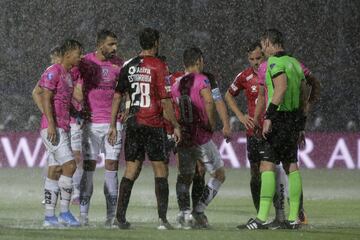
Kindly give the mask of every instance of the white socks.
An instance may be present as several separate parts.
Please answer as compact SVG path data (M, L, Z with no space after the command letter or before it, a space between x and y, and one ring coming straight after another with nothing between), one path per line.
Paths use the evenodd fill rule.
M62 175L61 175L59 179L58 183L60 190L61 195L60 202L60 212L68 212L69 210L69 206L71 198L72 188L72 179L73 178Z
M55 209L59 192L59 188L58 181L49 179L50 178L46 178L45 183L44 189L45 199L45 216L50 217L55 215Z

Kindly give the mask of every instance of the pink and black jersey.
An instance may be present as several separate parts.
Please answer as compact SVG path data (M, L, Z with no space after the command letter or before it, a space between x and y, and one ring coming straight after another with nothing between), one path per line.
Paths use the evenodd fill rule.
M67 131L69 130L70 116L70 106L72 98L73 92L74 82L72 78L70 73L60 64L55 64L46 69L46 70L42 75L38 85L42 88L46 88L54 93L52 107L53 105L53 113L56 127L61 128ZM43 113L41 121L41 128L44 129L48 127L48 121L45 115Z
M192 139L195 144L200 145L204 144L211 140L212 136L212 133L209 128L209 120L205 108L205 104L201 95L201 91L205 88L211 89L210 82L206 76L202 74L192 74L194 73L186 75L179 80L174 83L171 89L172 97L174 102L176 102L179 107L181 107L180 103L181 99L184 95L190 97L191 104L192 106L192 110L186 118L191 118L189 123ZM183 115L180 122L186 123L186 120ZM181 113L185 111L180 110Z

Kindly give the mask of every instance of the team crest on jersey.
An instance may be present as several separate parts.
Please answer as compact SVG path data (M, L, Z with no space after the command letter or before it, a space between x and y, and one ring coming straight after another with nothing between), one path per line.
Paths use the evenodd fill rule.
M254 75L252 74L246 77L246 81L248 81L252 79Z
M276 66L276 65L277 64L274 63L270 64L270 69L274 69L272 68Z
M108 77L109 73L109 69L107 68L102 68L102 76L104 77Z
M252 85L251 88L251 92L254 92L252 93L257 92L257 86L256 85Z
M50 71L47 75L47 79L50 80L52 80L54 76L55 75L51 72Z

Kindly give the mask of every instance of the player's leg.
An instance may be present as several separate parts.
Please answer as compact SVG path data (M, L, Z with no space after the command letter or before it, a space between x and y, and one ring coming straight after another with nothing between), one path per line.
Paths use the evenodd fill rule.
M222 160L219 151L211 139L209 142L201 146L203 157L202 155L202 160L205 165L206 170L209 172L211 176L207 184L201 197L199 202L193 210L193 215L199 227L208 227L208 223L207 218L204 213L205 209L216 196L221 186L225 180L225 173L224 164Z
M192 189L191 193L192 203L193 208L197 205L200 199L205 188L205 176L206 170L204 165L200 159L196 164L195 173L193 177L193 182Z
M163 128L144 127L143 133L146 139L144 148L151 162L154 173L155 183L155 194L157 199L158 215L160 223L159 229L171 229L172 227L168 222L167 217L168 203L169 191L168 178L167 157L165 144L166 136L165 132Z
M93 178L96 167L96 160L100 151L101 140L97 133L97 128L91 124L87 124L83 130L83 138L82 142L83 148L83 155L84 159L83 164L83 172L82 177L80 183L80 221L82 225L88 225L88 217L90 206L90 202L93 192Z
M178 147L177 150L178 169L178 173L176 185L176 191L178 204L180 212L177 217L178 223L178 228L191 229L191 222L192 218L191 213L190 198L190 194L189 190L192 182L196 166L197 161L201 160L202 156L201 147Z
M261 140L260 140L253 136L249 137L247 137L247 151L248 159L250 163L250 173L251 177L250 182L250 187L253 203L256 210L258 213L259 208L260 196L261 178L260 169L260 160L261 162L259 151L259 145Z
M80 125L79 125L75 123L71 123L70 126L71 142L71 146L76 164L77 166L76 170L73 176L73 193L71 202L75 205L79 205L80 203L80 182L82 177L83 171L83 166L81 152L82 130L80 129Z
M103 138L104 144L105 162L104 185L104 193L106 201L106 206L107 212L105 226L110 227L112 226L115 218L116 207L118 192L118 172L119 160L122 143L122 127L119 123L117 127L118 131L117 134L117 139L114 145L112 145L108 142L107 135L109 126L106 126L104 133L104 140Z
M69 134L62 129L58 129L59 138L59 142L56 151L54 151L54 156L55 160L61 164L62 170L61 176L59 178L58 185L59 185L61 197L60 202L60 207L59 222L61 222L67 226L74 227L80 226L79 222L72 214L69 209L72 191L73 190L72 183L72 178L74 173L76 169L76 165L71 148L70 142L70 138Z
M144 142L144 137L141 133L137 126L128 126L126 131L125 148L125 156L126 164L123 177L122 178L119 186L117 203L116 214L117 224L120 229L127 229L130 227L130 223L126 219L126 213L128 206L133 186L135 181L138 177L141 170L142 163L145 157Z

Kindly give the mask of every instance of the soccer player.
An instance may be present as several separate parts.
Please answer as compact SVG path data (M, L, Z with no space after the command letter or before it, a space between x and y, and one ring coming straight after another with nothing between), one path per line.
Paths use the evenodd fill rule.
M97 33L96 46L96 51L85 55L83 63L79 65L79 70L84 80L84 90L85 94L84 103L84 107L89 113L89 117L83 129L83 172L80 184L80 221L82 225L88 225L89 221L88 216L90 206L90 202L93 192L93 177L96 166L96 160L101 151L105 154L104 192L106 201L106 217L105 226L111 227L115 217L116 204L118 192L118 172L119 158L122 142L121 135L122 125L119 118L116 119L118 138L114 144L110 144L106 136L110 126L111 116L111 107L117 79L123 62L116 56L118 43L116 34L108 30L102 30Z
M247 140L247 153L250 164L251 174L250 186L253 202L257 212L259 210L260 194L260 188L261 184L260 177L260 162L261 160L259 151L259 147L261 143L261 136L255 136L254 131L255 124L253 120L255 112L255 108L258 101L259 86L258 83L258 70L259 66L264 60L264 56L261 50L260 42L254 42L247 48L247 55L250 67L238 74L226 93L225 98L230 108L247 130L246 132ZM285 197L284 195L286 183L285 179L286 175L281 166L276 168L276 174L277 178L276 185L277 192L276 193L276 200L273 202L276 209L276 220L285 221L284 204ZM238 95L244 89L247 103L248 114L244 114L238 107L234 97ZM260 115L265 114L262 111Z
M155 190L157 201L158 213L160 224L158 229L171 229L172 227L169 223L166 216L167 212L169 191L166 165L167 157L165 153L164 140L166 136L164 129L163 116L170 121L174 128L175 141L181 140L180 126L176 120L170 97L165 88L165 78L168 74L166 64L157 57L159 45L159 32L151 28L145 28L140 33L139 39L142 50L141 53L124 64L117 85L112 107L111 124L108 136L110 143L114 144L119 137L117 132L116 119L121 99L127 94L130 96L131 104L127 121L127 125L125 145L125 152L126 166L123 177L120 184L116 215L120 229L128 229L131 225L126 219L126 212L134 182L136 180L141 162L144 161L146 153L151 163L154 171L155 183Z
M72 177L75 171L76 165L71 149L69 135L68 136L70 117L70 105L73 97L81 102L82 100L82 91L77 88L74 89L74 82L70 73L71 68L79 64L82 47L78 41L74 40L66 40L62 45L60 49L61 59L60 63L52 65L43 73L38 85L43 89L40 107L43 111L41 122L41 137L49 155L48 160L48 175L45 182L45 215L44 226L56 227L63 223L67 226L80 226L80 224L71 213L69 210L69 206L72 190ZM61 196L60 203L60 209L59 220L55 215L55 208L59 192ZM61 166L61 172L54 171L59 166Z
M261 189L259 210L256 218L249 220L245 227L251 230L267 228L266 222L274 195L275 191L275 175L274 171L276 162L280 161L289 176L289 200L290 204L289 215L285 227L289 229L294 229L299 227L298 217L300 198L302 187L302 182L297 163L297 145L299 134L299 118L304 115L306 101L305 97L305 77L300 64L296 59L288 55L284 50L284 39L282 33L275 29L267 29L261 38L261 43L262 49L266 56L269 56L266 74L266 79L268 104L263 125L262 135L266 140L261 148L262 161L260 166L261 176Z
M176 186L178 202L180 213L178 217L181 223L185 229L189 228L189 222L191 217L189 189L192 182L196 167L197 161L202 161L205 165L206 170L210 173L211 177L208 182L197 204L193 206L192 216L196 219L196 226L204 228L208 227L208 222L204 210L216 195L225 178L224 164L216 147L212 140L212 132L215 125L213 108L214 102L222 100L220 92L216 90L212 92L210 81L206 75L202 74L204 64L201 49L194 47L184 50L183 60L185 67L185 73L178 72L173 75L175 82L172 86L172 93L174 101L179 105L183 135L183 142L177 147L178 155L178 164L179 172ZM223 131L226 138L230 137L230 130L226 108L220 115L225 125Z

